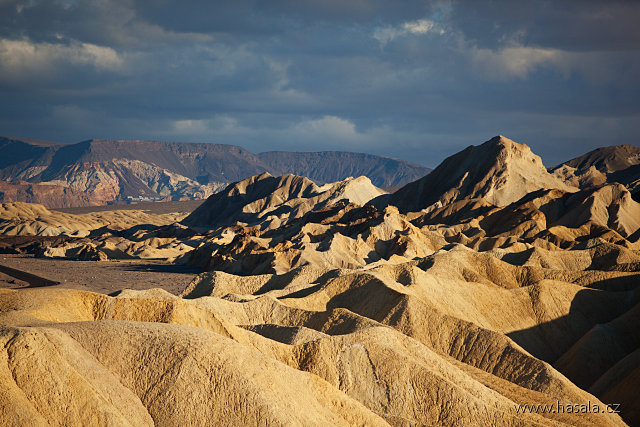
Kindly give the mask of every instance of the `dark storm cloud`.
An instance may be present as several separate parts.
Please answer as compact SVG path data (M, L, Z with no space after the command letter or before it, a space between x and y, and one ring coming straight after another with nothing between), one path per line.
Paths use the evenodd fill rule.
M593 0L572 1L568 0L548 0L544 1L524 0L517 1L496 0L492 1L460 1L451 10L451 18L468 38L477 42L480 46L493 48L514 42L530 45L580 51L640 49L640 32L637 27L640 20L640 8L636 2L628 0L597 1Z
M487 2L388 2L379 0L333 1L137 1L131 0L21 1L0 1L0 93L5 101L0 106L0 133L72 141L93 137L207 141L238 144L254 151L277 149L345 149L394 156L433 165L447 155L467 145L479 143L498 133L529 144L551 164L595 146L619 143L635 143L640 124L640 32L633 25L639 20L640 5L631 2L559 1Z

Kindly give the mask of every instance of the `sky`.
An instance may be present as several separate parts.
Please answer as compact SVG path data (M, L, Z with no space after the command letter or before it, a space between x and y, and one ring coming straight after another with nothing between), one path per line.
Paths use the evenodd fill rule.
M253 152L277 150L313 151L334 150L364 152L407 160L432 167L451 154L500 134L529 145L549 167L601 146L620 144L640 145L640 1L477 1L287 0L252 1L92 0L0 0L0 134L67 142L96 138L225 143L239 145Z

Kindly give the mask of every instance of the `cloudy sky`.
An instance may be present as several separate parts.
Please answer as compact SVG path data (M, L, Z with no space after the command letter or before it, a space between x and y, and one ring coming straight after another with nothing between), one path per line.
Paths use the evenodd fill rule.
M531 146L549 166L599 146L627 143L640 145L640 1L404 1L362 0L177 1L167 0L0 0L0 134L72 142L91 138L146 139L237 144L255 152L273 150L343 150L367 152L404 159L431 166L460 149L501 134Z

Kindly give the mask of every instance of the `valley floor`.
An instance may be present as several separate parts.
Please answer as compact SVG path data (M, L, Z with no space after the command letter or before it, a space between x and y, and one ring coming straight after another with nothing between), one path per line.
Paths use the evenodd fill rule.
M147 259L96 261L81 261L50 258L36 258L30 255L0 254L0 288L8 288L17 289L43 286L37 279L32 283L27 279L9 274L1 268L6 267L40 277L55 283L46 287L77 289L106 294L125 289L142 290L160 287L169 292L176 295L183 291L202 269L195 267L167 263L166 260L151 260Z

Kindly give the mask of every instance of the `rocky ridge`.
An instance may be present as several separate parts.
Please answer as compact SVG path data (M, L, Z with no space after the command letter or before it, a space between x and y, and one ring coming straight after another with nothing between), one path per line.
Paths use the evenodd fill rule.
M551 172L568 183L583 188L600 185L604 183L612 183L616 182L625 185L636 199L640 199L640 148L629 145L621 145L599 148L550 169Z
M259 175L227 186L179 223L128 227L115 224L92 229L84 239L95 246L117 238L150 247L152 241L189 247L171 259L207 269L176 296L161 289L138 291L124 290L110 296L58 287L0 291L1 356L6 362L1 372L0 416L19 422L27 418L41 422L96 422L113 425L186 422L201 423L215 418L231 425L267 423L322 425L564 425L591 426L637 424L639 352L640 207L624 184L604 182L578 188L549 173L527 147L500 136L444 161L433 179L407 185L390 197L360 177L320 186L303 177ZM571 411L524 413L516 408L523 404L571 407ZM25 222L46 218L46 211L30 214L27 206L4 215ZM621 415L606 411L606 403L620 404ZM468 160L472 153L484 155L481 162ZM457 163L469 166L467 172L454 167ZM103 249L106 258L121 255Z
M446 159L433 171L424 177L405 186L390 196L385 196L374 202L379 206L390 204L398 207L401 212L406 212L436 208L464 199L475 198L483 198L493 205L504 206L516 201L530 192L542 189L557 189L565 191L576 191L576 188L565 183L552 174L548 173L539 156L533 154L528 146L520 144L502 136L497 136L478 146L472 146Z

